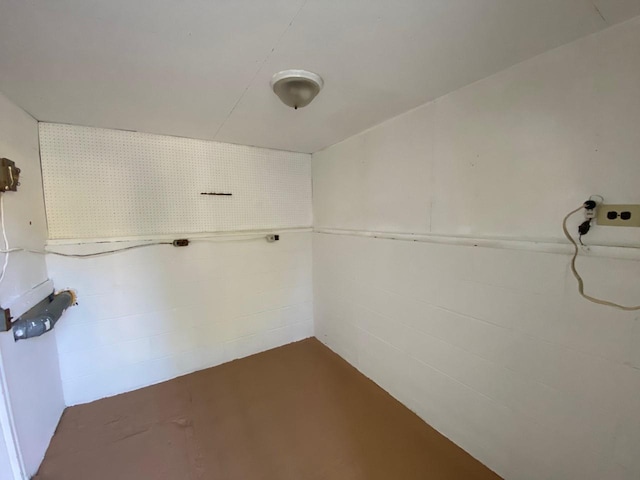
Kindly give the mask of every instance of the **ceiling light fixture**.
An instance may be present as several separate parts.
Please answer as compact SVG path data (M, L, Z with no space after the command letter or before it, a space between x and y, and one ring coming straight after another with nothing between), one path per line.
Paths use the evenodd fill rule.
M271 80L271 86L274 92L281 100L286 105L295 109L301 108L307 106L317 95L323 87L323 79L315 73L303 70L292 69L279 72L274 75Z

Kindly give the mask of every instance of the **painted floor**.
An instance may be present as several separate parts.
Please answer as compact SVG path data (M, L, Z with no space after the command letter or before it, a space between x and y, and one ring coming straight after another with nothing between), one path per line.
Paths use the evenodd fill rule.
M387 480L495 479L499 477L433 429L384 391L315 339L309 339L132 392L66 409L36 479L43 480Z

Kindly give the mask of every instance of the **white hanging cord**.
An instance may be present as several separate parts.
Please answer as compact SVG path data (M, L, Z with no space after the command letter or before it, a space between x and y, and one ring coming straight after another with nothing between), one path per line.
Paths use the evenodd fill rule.
M4 245L4 250L1 252L5 254L1 275L0 273L0 285L5 277L9 260L9 250L10 252L9 244L6 232L5 222L4 207L4 195L0 192L0 220ZM8 170L11 171L11 169Z
M110 250L83 254L66 253L50 250L36 250L19 247L10 248L6 232L4 210L4 197L0 192L0 221L4 243L4 247L0 252L5 254L4 263L0 277L0 283L4 280L10 253L19 252L26 252L43 255L50 254L64 257L77 258L89 258L108 255L130 250L158 245L173 245L173 241L157 241L128 246ZM230 237L210 236L200 237L192 239L186 239L189 243L196 242L234 242L259 240L264 240L266 235L242 235L241 238Z
M147 243L123 247L116 249L84 254L78 254L58 252L49 250L40 250L20 249L20 251L44 255L49 254L66 257L75 258L87 258L113 254L128 250L129 250L157 245L172 245L172 242L155 242L151 243ZM18 251L15 248L14 251Z
M0 284L4 278L9 258L9 253L20 252L26 252L43 255L50 254L64 257L77 258L89 258L108 255L130 250L152 246L161 245L174 245L174 241L153 241L119 248L110 250L83 254L65 253L47 249L41 250L36 250L19 247L10 248L7 238L4 220L4 206L2 194L0 192L0 218L4 243L4 248L0 250L0 253L5 253L4 264L0 278ZM179 240L187 240L188 243L199 242L237 242L261 240L265 240L266 234L253 234L249 233L245 234L240 233L235 236L228 236L214 235L191 238L182 238ZM183 245L177 245L180 249Z
M173 241L152 242L123 247L116 249L91 253L81 254L67 253L50 250L35 250L18 247L12 248L8 248L8 244L5 240L5 247L0 253L5 253L5 267L10 253L19 252L26 252L43 255L50 254L64 257L75 258L89 258L109 255L135 249L159 245L173 245ZM247 238L219 237L217 236L189 239L189 243L196 242L235 242L265 240L265 234ZM2 276L4 278L4 268ZM3 232L4 230L4 220L3 223ZM0 277L0 282L3 280Z
M584 293L584 283L582 278L578 272L576 266L576 261L579 251L578 245L571 235L567 227L567 222L570 217L576 213L584 209L585 205L584 204L570 212L564 217L563 224L563 230L566 237L572 244L574 248L574 253L571 260L571 270L578 283L578 290L581 296L594 303L620 309L626 311L633 311L640 310L640 305L634 306L625 306L605 300L599 299Z

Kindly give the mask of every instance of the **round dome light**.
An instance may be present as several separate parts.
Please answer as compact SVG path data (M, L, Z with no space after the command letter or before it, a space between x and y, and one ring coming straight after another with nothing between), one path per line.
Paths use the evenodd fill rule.
M274 75L271 80L271 86L274 92L281 100L286 105L295 109L301 108L306 106L315 98L322 88L324 83L321 77L315 73L303 70L292 69L279 72Z

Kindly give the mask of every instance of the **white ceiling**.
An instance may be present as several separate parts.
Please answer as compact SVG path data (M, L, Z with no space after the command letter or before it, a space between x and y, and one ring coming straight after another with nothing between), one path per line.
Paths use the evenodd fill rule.
M0 0L0 90L39 120L175 135L304 152L315 152L389 118L540 53L639 14L640 0L141 0ZM321 74L326 86L310 106L296 111L284 106L268 87L271 74L287 68L304 68Z

